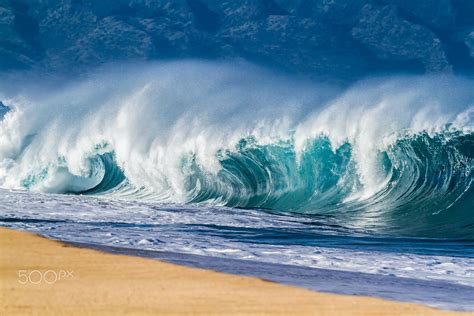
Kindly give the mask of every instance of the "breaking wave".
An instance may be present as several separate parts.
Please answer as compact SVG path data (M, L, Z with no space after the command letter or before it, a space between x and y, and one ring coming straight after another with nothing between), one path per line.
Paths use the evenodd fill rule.
M339 88L292 79L244 64L233 66L221 63L182 61L102 71L88 78L53 88L30 87L14 92L8 89L12 83L1 81L0 99L12 109L5 113L0 125L0 187L48 192L102 195L113 198L149 199L162 202L185 203L200 203L262 209L295 214L331 216L349 226L398 235L455 238L474 238L474 193L472 188L474 160L474 82L470 79L446 76L419 76L374 79L360 82L348 88Z

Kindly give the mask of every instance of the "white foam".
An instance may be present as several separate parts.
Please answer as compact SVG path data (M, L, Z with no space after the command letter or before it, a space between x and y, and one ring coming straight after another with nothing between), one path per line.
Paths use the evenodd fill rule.
M82 191L94 187L99 180L100 173L93 179L83 179L90 176L90 155L97 151L96 144L107 144L108 150L114 150L118 163L131 183L138 187L146 187L164 201L186 202L188 198L184 182L188 172L182 168L182 158L194 153L198 165L212 174L221 168L215 154L221 149L233 150L240 139L253 135L260 144L269 144L293 137L298 151L304 150L308 140L320 134L327 135L335 148L346 140L353 145L353 154L363 189L353 193L351 199L366 199L386 185L387 175L380 170L379 151L388 146L396 133L441 130L448 124L459 130L471 131L473 127L474 85L472 80L446 76L401 77L369 80L344 89L288 78L245 64L236 65L195 61L180 61L167 63L125 67L121 70L102 70L86 79L69 82L55 89L29 85L10 94L7 88L21 82L0 82L0 96L5 103L15 108L0 124L0 188L23 188L25 179L33 175L39 176L47 167L45 179L30 186L32 190L51 192Z

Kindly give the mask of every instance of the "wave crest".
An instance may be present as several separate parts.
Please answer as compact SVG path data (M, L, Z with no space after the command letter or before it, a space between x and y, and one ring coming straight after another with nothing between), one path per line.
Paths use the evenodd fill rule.
M412 77L381 79L362 82L348 89L343 89L283 78L248 65L238 68L222 64L179 62L125 70L103 72L83 81L70 83L55 91L40 94L34 89L10 95L0 90L0 96L14 109L0 124L0 186L8 188L19 188L61 193L98 194L116 197L145 198L164 202L201 203L269 209L275 211L334 216L349 226L396 234L447 237L474 237L472 177L474 138L474 84L471 80L452 77Z

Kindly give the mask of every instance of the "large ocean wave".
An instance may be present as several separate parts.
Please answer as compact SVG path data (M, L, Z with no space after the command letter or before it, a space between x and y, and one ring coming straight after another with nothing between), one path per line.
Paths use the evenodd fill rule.
M299 214L332 216L348 226L397 235L454 238L474 238L474 194L473 190L474 144L474 80L450 76L412 76L372 79L344 88L312 83L271 73L246 64L231 66L226 64L187 61L103 70L92 76L53 87L26 85L24 89L11 90L13 78L0 81L0 99L11 108L0 123L0 187L59 193L90 194L119 198L148 199L162 202L215 204Z

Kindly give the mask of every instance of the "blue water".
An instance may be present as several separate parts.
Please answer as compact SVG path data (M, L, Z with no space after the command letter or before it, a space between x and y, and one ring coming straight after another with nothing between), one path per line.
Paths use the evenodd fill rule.
M269 277L276 281L339 293L348 293L344 283L364 281L373 285L356 287L352 294L369 295L424 303L444 308L474 310L473 305L465 301L474 288L474 193L473 189L474 145L474 83L472 79L449 76L432 76L376 78L345 87L336 87L280 77L249 65L238 66L190 61L102 71L87 78L67 82L56 88L28 84L22 89L10 89L16 82L1 82L0 97L4 105L0 123L0 225L39 233L55 239L97 247L117 247L159 258L165 253L186 258L191 264L229 272ZM305 270L322 272L328 282L311 285L318 278L305 276ZM347 282L334 283L335 269ZM294 272L283 280L278 269ZM410 296L402 290L411 287L416 293ZM439 289L422 293L422 287ZM218 265L211 258L221 258Z

